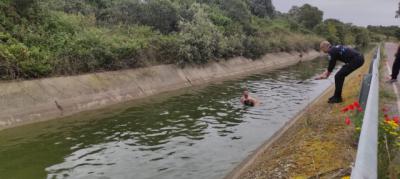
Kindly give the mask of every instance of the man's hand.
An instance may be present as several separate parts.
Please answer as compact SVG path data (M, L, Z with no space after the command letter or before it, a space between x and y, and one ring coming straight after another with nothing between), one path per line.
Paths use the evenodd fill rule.
M330 73L330 71L329 73L326 69L326 71L314 79L316 80L327 79L329 77Z
M328 78L322 74L320 75L319 76L314 79L316 80L320 80Z

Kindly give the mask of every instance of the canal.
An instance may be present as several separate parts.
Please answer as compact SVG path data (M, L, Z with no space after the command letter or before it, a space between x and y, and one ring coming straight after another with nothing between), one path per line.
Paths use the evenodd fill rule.
M324 71L327 61L322 58L274 71L260 73L227 81L212 83L205 86L184 89L122 104L104 109L82 113L74 116L19 127L0 131L0 178L103 178L132 178L136 179L163 178L177 179L198 178L216 179L222 178L299 112L305 108L307 104L321 94L327 87L333 83L332 79L319 81L311 80L315 75ZM240 104L239 99L244 87L248 87L252 95L262 102L257 107L245 107Z

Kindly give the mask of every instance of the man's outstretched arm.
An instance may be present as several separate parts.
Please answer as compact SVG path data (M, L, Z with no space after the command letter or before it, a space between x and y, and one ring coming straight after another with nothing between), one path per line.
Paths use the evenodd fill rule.
M330 75L332 73L327 70L324 71L326 72L324 72L314 79L316 80L327 79Z

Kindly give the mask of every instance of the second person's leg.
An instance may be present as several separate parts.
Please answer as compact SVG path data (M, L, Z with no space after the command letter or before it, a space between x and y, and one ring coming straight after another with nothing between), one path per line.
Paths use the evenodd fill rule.
M400 67L400 58L396 58L394 62L393 61L392 71L391 78L394 80L396 80L399 73Z

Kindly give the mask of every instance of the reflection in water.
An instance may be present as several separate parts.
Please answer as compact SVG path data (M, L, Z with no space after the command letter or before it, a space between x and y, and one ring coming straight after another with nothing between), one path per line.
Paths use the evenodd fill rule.
M140 101L130 106L109 111L95 111L90 114L78 115L67 119L36 124L0 132L0 178L160 178L221 178L262 143L271 136L310 101L330 85L331 81L313 81L309 80L316 74L321 72L326 64L322 59L311 62L305 62L285 69L212 85L202 89L187 89L181 95L165 98L159 96ZM243 107L239 101L242 90L246 86L262 103L259 107Z

